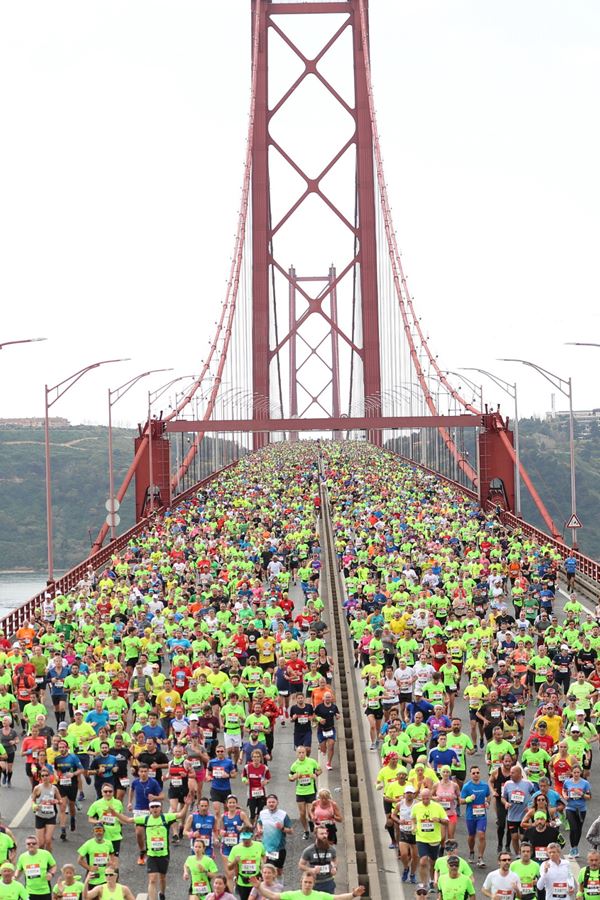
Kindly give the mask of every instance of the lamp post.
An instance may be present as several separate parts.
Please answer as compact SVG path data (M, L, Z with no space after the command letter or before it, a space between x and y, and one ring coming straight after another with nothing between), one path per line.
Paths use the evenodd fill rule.
M37 338L23 339L18 340L8 341L0 343L0 350L4 349L4 347L12 345L29 343L36 342L46 341L48 339L44 337Z
M479 411L483 414L483 387L481 384L477 384L471 379L460 372L450 370L446 370L445 375L452 375L464 381L467 386L474 394L473 402L475 402L476 396L477 394L479 397Z
M566 397L569 403L569 440L570 462L571 519L577 520L576 505L576 483L575 460L574 425L572 393L572 378L564 379L544 368L528 360L509 358L511 359L502 359L498 361L516 362L533 368ZM577 528L571 528L571 542L573 549L577 549Z
M522 518L521 501L520 449L519 430L518 401L518 394L517 383L510 383L498 376L486 370L475 367L465 367L465 371L475 371L489 378L514 401L514 411L515 455L515 513L517 517Z
M184 375L171 380L153 391L148 390L148 440L149 462L149 513L151 514L154 509L154 490L155 492L152 451L152 425L151 412L152 404L158 399L174 384L185 379L194 379L195 375Z
M47 541L48 565L48 584L53 583L54 579L52 503L51 478L51 464L49 430L49 411L52 406L89 371L106 364L128 361L129 358L100 361L85 367L53 386L45 385L45 459L46 493ZM55 396L50 400L50 394L56 392Z
M108 389L108 444L109 466L109 515L111 518L110 530L111 536L111 540L115 540L116 536L116 525L114 522L114 516L118 510L115 508L114 483L113 452L112 425L112 408L137 382L146 377L157 372L172 371L170 368L161 368L147 371L136 376L125 383L114 389Z

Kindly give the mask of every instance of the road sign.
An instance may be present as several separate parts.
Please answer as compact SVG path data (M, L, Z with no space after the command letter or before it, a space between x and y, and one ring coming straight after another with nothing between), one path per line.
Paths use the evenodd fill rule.
M117 527L121 521L120 516L116 513L112 513L108 512L110 513L106 517L106 524L110 527Z
M566 528L570 529L581 528L582 524L576 513L573 513L567 523Z
M111 499L109 498L105 504L105 509L110 513L114 512L114 513L118 512L120 506L120 502L115 498Z

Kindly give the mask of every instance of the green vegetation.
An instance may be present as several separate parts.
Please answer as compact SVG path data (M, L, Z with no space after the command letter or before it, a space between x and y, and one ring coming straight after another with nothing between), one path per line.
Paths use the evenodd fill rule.
M541 421L536 419L520 420L520 437L522 461L559 530L563 529L571 514L568 419ZM576 422L575 438L576 444L577 512L583 525L578 534L580 551L596 559L600 559L600 519L597 512L600 507L600 428L597 422L584 426ZM527 491L523 491L523 518L540 527L545 527ZM570 532L565 532L565 539L570 541Z
M108 497L108 431L106 427L71 426L51 428L54 554L55 568L59 570L72 568L89 554L90 547L106 517L105 503ZM45 569L47 559L44 437L43 428L2 428L0 435L0 569ZM230 442L205 439L204 457L191 467L189 486L207 475L216 468L231 461L233 446ZM115 484L118 488L133 458L135 431L113 428L113 452ZM121 518L119 533L134 525L134 485L133 481L119 512ZM188 435L172 437L171 456L173 463L188 446Z
M66 570L85 558L96 535L106 516L105 503L108 496L107 429L103 427L75 426L51 430L53 477L55 567ZM46 562L45 486L43 428L0 428L0 569L44 569ZM524 464L558 527L562 530L570 514L568 423L562 419L550 422L526 419L521 421L521 453ZM600 520L596 516L600 503L600 427L593 423L585 427L578 425L576 435L578 513L584 525L579 534L580 550L595 558L600 558ZM190 472L190 485L233 458L234 444L206 439L203 457ZM134 432L126 429L113 429L115 484L119 485L133 457ZM120 511L122 531L134 524L133 483ZM523 490L523 511L525 519L540 527L542 522L528 494ZM188 448L188 435L173 437L171 460Z

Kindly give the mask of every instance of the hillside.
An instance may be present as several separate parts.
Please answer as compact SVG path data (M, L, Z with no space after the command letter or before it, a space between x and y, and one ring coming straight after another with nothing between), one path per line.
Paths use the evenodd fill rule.
M105 504L108 494L107 428L88 426L64 426L51 430L53 476L55 565L57 570L70 568L85 557L96 534L106 515ZM0 570L19 569L43 570L47 566L43 428L0 428ZM521 450L523 462L559 528L563 527L570 514L568 423L526 419L521 421ZM578 513L584 525L580 533L580 549L592 557L600 558L600 520L597 515L600 504L600 427L584 430L579 426L576 438ZM118 486L133 457L133 430L113 429L115 482ZM209 473L217 457L216 444L206 441L206 448L194 474L194 482ZM133 525L133 486L120 511L120 531ZM542 528L542 523L525 489L523 495L523 512L526 519ZM227 462L231 448L227 442L220 442L218 458Z
M70 568L85 558L96 535L106 516L105 503L108 497L108 430L104 427L82 426L52 427L51 444L53 498L54 563L57 570ZM0 429L0 570L15 569L44 570L47 562L44 436L43 428L4 428ZM119 486L133 458L134 430L113 428L115 486ZM119 532L134 525L133 482L119 512L121 519ZM204 459L196 465L194 481L202 478L211 471L214 446L207 438ZM220 441L219 457L227 462L228 442ZM173 444L172 453L174 459L176 451Z
M520 437L522 461L555 522L559 529L563 529L571 513L568 421L559 420L548 422L533 419L520 420ZM600 428L596 422L589 429L576 424L575 440L576 454L577 513L584 526L579 532L579 546L581 551L594 558L600 559L600 519L597 512L600 507ZM543 528L542 522L528 494L523 491L523 515L529 521ZM564 537L570 541L570 531Z

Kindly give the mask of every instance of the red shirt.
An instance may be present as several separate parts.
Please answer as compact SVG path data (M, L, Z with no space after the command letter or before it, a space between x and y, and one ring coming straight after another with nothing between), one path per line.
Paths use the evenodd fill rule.
M289 660L286 665L285 674L289 682L298 685L302 683L304 673L308 668L305 662L299 658L294 660Z
M256 766L252 763L248 763L243 770L242 777L248 780L248 789L249 799L253 799L260 798L265 796L265 789L262 783L270 780L271 774L267 767L263 764Z
M129 692L129 682L127 681L122 682L118 681L113 681L111 686L116 688L119 695L126 700Z

